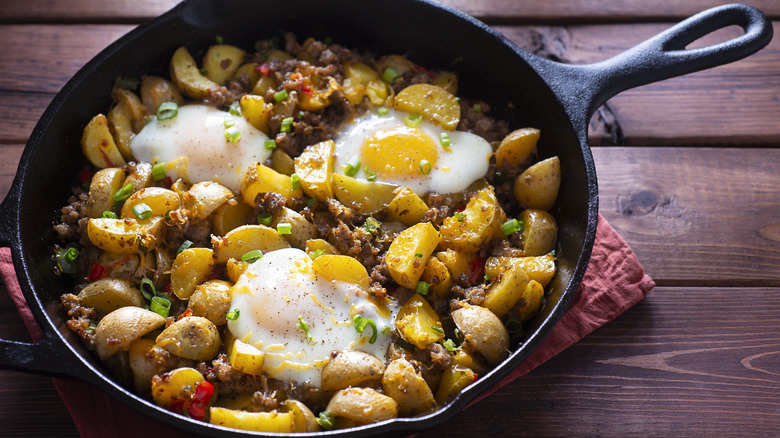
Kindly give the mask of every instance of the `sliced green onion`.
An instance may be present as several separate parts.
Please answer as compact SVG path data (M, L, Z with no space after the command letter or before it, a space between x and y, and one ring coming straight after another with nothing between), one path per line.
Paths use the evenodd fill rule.
M335 419L328 411L322 411L316 419L317 422L320 427L325 430L331 430L335 428Z
M428 160L425 159L421 160L419 164L419 168L422 174L427 175L431 173L432 167L431 163Z
M151 208L145 203L141 203L133 206L132 210L135 216L140 219L147 219L152 216L153 212Z
M443 147L447 148L450 147L450 140L449 133L445 132L441 132L440 135L440 141Z
M72 247L66 250L62 249L58 250L55 255L60 271L67 274L78 274L78 268L75 263L78 256L78 250Z
M87 328L87 330L92 331L90 332L95 332L97 327L97 324L94 322L90 322Z
M240 314L240 310L237 308L231 311L226 314L226 319L233 321L237 320Z
M345 175L352 177L356 175L360 169L360 158L358 155L354 155L348 162L345 167Z
M111 219L117 219L118 217L116 213L112 211L104 211L102 214L103 219L104 218Z
M164 218L165 216L166 221L172 221L171 212L171 210L166 211Z
M133 192L134 187L132 183L128 183L116 192L114 193L113 198L115 202L122 202L129 198Z
M282 90L274 94L274 98L276 102L280 102L288 98L289 96L287 90Z
M310 209L314 207L317 201L317 199L315 198L308 198L306 202L307 207L311 208Z
M461 347L456 346L453 340L451 339L447 339L441 343L448 351L453 352L459 349Z
M372 335L369 340L369 344L375 343L378 334L378 330L376 324L373 320L364 317L360 315L356 315L353 319L353 323L355 328L358 333L362 334L365 329L366 325L370 326L372 329Z
M430 284L424 281L418 281L415 291L417 293L421 295L427 295L430 287Z
M482 108L481 104L477 103L472 106L472 111L475 113L482 113Z
M300 177L296 174L298 173L294 173L290 176L292 188L296 190L300 189Z
M368 175L367 178L368 181L375 181L377 177L377 176L376 172L371 171L368 167L363 167L363 171Z
M435 332L442 334L444 333L444 331L443 329L436 326L430 326L431 330L433 330Z
M487 282L491 280L492 276L490 274L487 274L484 276L484 280Z
M231 143L238 141L241 137L241 134L237 127L233 126L230 127L224 130L224 135L226 140Z
M270 214L258 214L257 219L258 224L268 226L270 226L272 222L272 215Z
M223 123L225 128L229 128L235 126L235 121L231 119L225 119Z
M79 253L77 249L73 247L71 247L66 250L64 254L64 258L67 262L71 263L75 262L79 255Z
M507 321L506 326L508 332L512 334L519 333L522 329L522 324L519 320L515 319L511 319Z
M323 249L317 249L310 256L312 260L313 260L319 257L325 253L325 250Z
M265 149L270 150L272 150L276 148L276 144L275 140L272 139L264 141L264 145Z
M289 234L291 234L292 228L291 224L289 223L280 223L278 224L277 225L277 232L282 235Z
M253 263L263 257L263 252L260 250L254 250L246 253L241 256L241 261L244 262L249 263Z
M422 258L422 254L420 253L415 253L415 257L420 258Z
M218 35L217 35L215 39L217 44L222 44L223 42L223 37L222 37Z
M523 229L523 222L516 219L512 219L502 224L502 233L506 236L508 236Z
M193 244L193 242L189 240L185 240L180 246L177 251L177 256L182 252L185 250L190 248Z
M388 114L389 114L389 109L385 107L379 107L377 110L377 114L380 116L384 116Z
M158 296L154 296L151 301L150 306L150 310L164 317L168 317L170 312L171 303L168 299Z
M313 341L314 337L309 333L309 328L308 326L301 315L298 316L299 322L296 326L298 328L303 331L305 335L308 340Z
M406 126L411 128L416 127L422 122L423 118L421 114L409 114L404 118L404 122Z
M304 111L299 111L298 115L298 119L300 120L304 118L305 114Z
M153 166L152 171L152 176L155 181L159 181L164 179L166 175L165 176L166 168L166 163L158 163Z
M458 222L463 222L465 218L465 214L461 212L456 212L453 214L456 219L457 219Z
M159 105L157 112L157 116L158 120L168 120L173 118L177 116L178 112L178 104L175 102L164 102Z
M144 298L148 301L152 301L153 297L157 295L156 289L152 281L148 278L144 278L141 282L139 288Z
M362 227L367 231L372 234L374 234L378 231L381 226L381 223L377 220L372 217L368 217L365 221Z
M242 110L239 101L234 101L229 107L228 112L232 115L237 116L241 116L242 114Z
M294 120L292 116L287 118L283 119L281 125L280 132L286 133L290 133L291 131L292 124Z
M398 71L391 67L388 67L383 73L382 77L385 82L389 84L392 84L395 80L396 79L402 75L398 72Z
M201 68L197 71L203 76L207 76L209 72L208 70L204 68Z
M459 329L457 328L458 327L454 328L454 334L456 339L460 339L461 338L461 334Z

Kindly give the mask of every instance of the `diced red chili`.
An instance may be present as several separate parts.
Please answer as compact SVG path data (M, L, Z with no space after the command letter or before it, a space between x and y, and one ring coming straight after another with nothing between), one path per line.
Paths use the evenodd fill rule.
M470 262L468 272L468 277L469 281L472 285L476 285L483 279L485 271L485 265L486 259L483 257L476 257Z
M313 90L311 87L304 85L302 88L302 92L308 96L310 96L313 94Z
M264 76L268 76L270 73L270 69L266 62L261 64L255 67L255 72L262 74Z
M106 268L102 265L97 263L93 263L91 267L90 272L87 278L88 281L92 282L104 277L106 274Z
M80 173L78 178L80 183L91 181L93 175L89 168L84 168Z
M185 406L185 399L173 398L169 404L169 408L171 411L179 414L183 413Z
M207 381L203 381L196 386L192 401L207 404L213 395L214 391L214 386L211 382Z

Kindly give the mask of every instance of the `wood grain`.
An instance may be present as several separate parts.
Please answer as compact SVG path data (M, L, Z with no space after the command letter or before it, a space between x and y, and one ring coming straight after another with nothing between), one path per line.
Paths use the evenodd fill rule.
M765 93L765 87L780 88L780 39L775 39L765 50L736 63L642 87L622 93L608 102L610 112L603 111L592 119L590 140L593 145L623 144L628 145L725 145L738 143L765 146L780 144L780 132L771 128L780 118L780 101L774 93ZM78 69L105 46L130 30L133 26L117 25L64 26L52 25L0 25L0 38L4 43L7 59L0 67L0 117L0 142L25 142L40 115L56 93ZM534 26L497 27L512 41L531 52L555 56L576 64L592 63L606 59L665 29L666 25L605 25L564 27ZM718 34L702 41L709 44L718 39ZM34 51L28 50L31 42L42 48ZM721 38L735 35L727 32ZM728 122L729 130L721 129ZM613 135L618 128L622 134Z
M671 2L663 0L628 0L617 2L598 0L527 0L523 1L509 0L441 0L442 3L489 22L588 21L621 21L681 19L711 7L725 4L718 0L690 0L683 2ZM9 1L0 8L0 22L138 22L152 18L165 12L177 4L179 0L137 0L132 2L93 0L74 2L63 0L32 0L27 2ZM780 5L774 0L747 0L742 2L757 7L772 17L780 17Z

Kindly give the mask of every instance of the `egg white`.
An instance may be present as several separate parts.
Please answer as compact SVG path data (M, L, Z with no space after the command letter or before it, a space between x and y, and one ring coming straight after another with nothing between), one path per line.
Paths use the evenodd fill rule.
M254 162L263 162L270 157L271 152L264 147L264 142L269 139L265 134L252 126L241 116L235 116L210 106L193 104L179 107L176 117L166 120L153 119L131 140L130 149L137 160L151 163L162 162L166 163L166 175L174 179L181 178L186 182L192 184L203 181L215 181L231 189L236 193L240 191L242 177L245 170ZM238 141L230 142L225 138L226 120L233 124L241 135Z
M430 192L445 193L454 193L464 190L473 182L485 176L488 170L492 147L486 140L474 134L460 131L449 131L424 120L416 127L421 131L437 146L437 161L428 174L418 170L411 175L389 177L377 174L376 181L382 181L410 188L420 195ZM392 110L383 116L373 112L366 115L345 126L335 140L336 172L344 172L348 162L355 156L361 157L361 166L355 178L366 179L370 176L364 169L365 158L360 154L365 141L379 131L406 126L404 120L408 113ZM443 131L448 133L450 144L447 148L442 146L440 136Z
M384 362L392 337L382 331L391 326L396 309L380 308L367 299L368 294L357 285L318 277L312 269L310 256L298 249L290 248L270 252L247 268L235 284L230 309L239 309L239 318L228 322L228 328L233 335L265 352L264 370L271 377L285 381L309 382L316 387L320 386L322 369L330 358L332 352L350 349L362 351L374 355ZM380 334L372 345L368 341L373 332L369 326L361 334L353 326L353 317L359 314L374 321ZM310 340L299 325L302 320L307 324Z

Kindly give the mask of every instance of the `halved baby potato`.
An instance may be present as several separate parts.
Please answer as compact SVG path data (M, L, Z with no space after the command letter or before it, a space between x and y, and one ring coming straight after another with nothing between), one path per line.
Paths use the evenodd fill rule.
M211 93L219 89L220 85L207 77L202 75L196 63L186 47L182 46L175 51L172 57L170 67L170 75L173 81L181 91L190 97L197 99L202 99L206 97Z
M435 85L422 83L411 85L400 91L396 96L394 100L394 108L411 114L420 114L427 120L439 125L448 130L454 130L457 126L460 120L460 106L454 95L450 93L441 87Z
M203 59L203 67L206 71L206 76L214 82L220 85L224 85L243 63L246 53L245 51L235 46L223 44L217 44L209 47Z
M223 237L212 236L212 246L214 250L215 263L225 263L230 259L241 260L241 256L253 250L271 251L290 247L289 243L275 229L261 225L245 225L232 230Z
M95 331L95 346L100 359L104 360L119 351L127 351L132 342L165 324L165 318L155 312L138 307L126 306L113 311L100 320Z
M109 124L106 116L102 114L95 115L84 129L81 142L83 155L97 168L120 167L124 166L126 162L119 150L109 129Z

